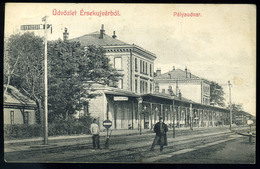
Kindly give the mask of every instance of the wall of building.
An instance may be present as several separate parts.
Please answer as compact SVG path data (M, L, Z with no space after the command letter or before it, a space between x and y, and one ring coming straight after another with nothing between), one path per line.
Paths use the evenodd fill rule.
M123 76L122 78L123 80L123 85L122 89L124 89L130 91L130 62L129 64L130 60L130 53L128 52L122 52L118 53L114 52L115 53L107 53L107 55L110 60L111 64L115 67L115 58L121 58L121 67L122 67L121 69L117 69L118 72L124 75Z
M113 101L113 97L112 96L108 96L107 99L109 106L109 116L108 114L109 120L113 121L112 122L112 125L111 129L133 129L131 128L137 129L138 125L137 103L137 100L134 98L127 97L130 99L127 101Z
M202 103L208 105L210 105L210 85L205 83L202 83Z
M179 83L179 89L181 90L182 96L183 97L187 98L195 102L200 103L201 103L201 87L200 83Z
M133 129L131 128L137 129L138 127L138 119L139 117L137 113L137 100L134 98L128 97L129 101L114 101L114 96L112 95L108 95L102 94L101 96L97 96L95 99L91 99L89 103L89 110L90 114L93 118L97 118L101 131L105 131L106 129L103 125L103 121L107 119L107 112L108 114L108 119L113 122L112 123L111 129ZM107 103L108 105L108 111L107 108Z
M139 93L152 93L153 91L154 85L153 81L154 61L138 53L134 52L110 52L106 54L109 58L111 62L112 65L115 66L115 58L122 58L122 69L118 70L118 72L124 75L123 78L123 89L134 92ZM145 86L145 91L141 89L141 81L146 85L147 83L147 90ZM141 72L141 69L140 61L142 61L142 66L144 61L145 70L143 73L143 67ZM137 80L137 91L136 88L136 84L135 80ZM147 71L146 68L146 63L147 65ZM151 64L151 68L150 70L150 66Z
M153 91L154 84L153 83L153 79L154 61L141 55L137 53L133 53L133 66L132 66L134 74L133 76L134 80L132 84L133 84L134 88L134 92L136 92L135 87L135 80L137 80L137 93L152 93ZM141 87L141 81L144 85L145 84L142 90ZM146 63L147 65L147 70L146 67ZM142 66L141 68L141 64L142 62ZM143 70L143 66L144 64L144 68ZM151 64L151 68L150 70L150 66ZM146 85L147 83L147 87L146 89ZM150 88L152 87L152 89ZM151 85L152 83L152 86Z
M201 86L200 82L191 82L187 83L183 82L178 82L178 88L181 92L183 98L184 97L193 101L198 102L196 103L201 103ZM170 85L172 88L173 93L176 93L176 82L172 83L162 82L157 81L156 83L158 83L159 87L159 92L164 93L164 90L166 94L169 94L169 92L168 90Z
M15 109L5 108L4 111L4 124L11 124L11 111L15 112L14 113L13 124L24 124L23 116L20 110L19 109ZM35 124L36 122L35 111L33 110L25 110L25 112L28 112L28 124Z
M99 126L102 126L102 123L104 119L104 114L105 110L104 105L105 104L104 101L104 95L100 95L102 96L98 96L95 98L90 100L89 103L89 112L91 116L92 117L97 119Z

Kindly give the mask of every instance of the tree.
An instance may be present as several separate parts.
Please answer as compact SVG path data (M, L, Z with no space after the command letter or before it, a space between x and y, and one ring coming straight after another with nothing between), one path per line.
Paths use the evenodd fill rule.
M221 86L217 83L213 81L211 81L210 84L210 102L214 102L213 103L222 107L226 106L225 105L225 101L224 103L225 100L224 95L225 94L223 90L222 86Z
M232 113L232 122L235 122L237 124L241 124L240 122L236 120L238 116L239 117L244 116L248 116L249 114L243 111L243 105L240 103L237 104L233 103L232 105L231 103ZM228 104L227 109L230 109L230 105L229 106Z
M5 48L4 51L4 86L5 84L4 94L3 94L5 98L5 95L7 91L8 87L10 83L10 81L14 73L15 68L19 60L20 56L21 55L17 55L14 57L13 58L9 56L8 52L8 48ZM7 46L7 41L4 41L4 46Z
M107 85L113 85L113 83L117 81L118 74L112 67L109 62L109 58L105 56L105 51L102 47L88 46L86 50L85 48L81 46L79 42L75 42L63 41L59 40L48 44L50 45L48 46L49 70L49 113L50 121L59 118L66 119L76 113L76 111L87 105L89 100L97 96L97 94L93 94L93 90L90 89L93 82L101 83Z
M91 84L97 82L106 85L114 85L119 75L112 67L109 63L109 59L105 55L105 50L100 47L90 46L86 49L81 46L79 42L64 42L59 40L52 42L48 42L48 98L49 122L55 121L55 118L64 119L70 115L72 115L81 107L88 103L89 99L94 98L98 94L93 94L93 90L90 90ZM4 80L5 84L9 83L18 89L22 93L36 102L38 109L36 114L37 122L43 122L44 89L44 47L42 38L34 35L33 33L27 33L23 34L16 34L9 37L5 49L6 53L5 54L5 73Z
M232 112L236 112L243 111L243 106L240 102L239 104L230 104L232 105L231 108L232 108ZM229 106L228 104L227 109L230 109L230 105Z
M34 35L34 33L27 33L23 34L19 34L11 35L8 39L5 48L5 67L6 69L4 77L4 81L7 86L10 84L18 89L22 93L27 96L37 104L38 111L36 111L36 117L37 122L40 122L40 118L42 114L43 96L43 58L43 39L40 37Z

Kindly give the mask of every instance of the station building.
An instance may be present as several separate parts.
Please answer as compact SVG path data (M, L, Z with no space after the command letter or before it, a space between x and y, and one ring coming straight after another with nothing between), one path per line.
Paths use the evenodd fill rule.
M210 82L207 80L199 77L195 75L188 71L187 67L186 66L185 70L177 69L173 66L173 69L171 71L161 74L161 70L159 69L156 70L156 76L154 79L157 93L158 92L171 94L169 93L172 92L177 96L180 94L184 97L189 99L195 102L207 105L210 105Z
M140 47L134 44L129 44L118 40L114 31L112 36L106 35L103 24L100 31L95 32L81 36L76 38L70 39L70 41L79 41L81 45L86 47L89 45L102 46L106 52L106 56L110 59L111 63L118 72L123 75L118 82L118 88L111 87L100 84L93 84L92 86L101 96L90 100L88 110L91 114L93 116L97 118L100 124L107 118L112 121L113 125L112 128L118 129L123 128L138 128L138 121L137 108L138 102L136 98L139 98L141 94L152 93L154 89L154 73L154 60L156 59L156 55L151 52ZM69 33L64 32L66 36Z
M194 100L185 98L186 94L184 96L171 94L162 91L169 87L164 85L160 81L164 82L164 74L160 80L160 76L154 79L154 62L156 58L155 54L134 44L129 44L122 41L118 40L114 31L112 36L106 35L103 24L100 31L95 32L71 39L69 41L79 41L81 45L86 47L90 45L102 46L106 51L106 55L110 60L115 69L123 75L119 81L116 88L97 83L93 83L91 86L99 96L89 101L89 105L82 110L81 113L88 112L94 117L98 119L99 126L103 129L105 129L102 124L103 121L108 119L112 121L112 129L152 129L155 123L158 122L160 116L162 116L166 124L170 126L185 127L191 127L195 126L199 127L212 126L219 124L223 125L228 118L227 114L228 110L211 106L204 103L209 103L206 101L201 101L201 98L208 99L209 95L205 88L203 95L199 98ZM196 78L194 81L196 88L199 83L202 86L209 87L207 82ZM68 32L65 30L64 35L64 39L67 39ZM176 83L172 82L172 88ZM161 90L156 89L159 85ZM191 81L194 79L190 78Z

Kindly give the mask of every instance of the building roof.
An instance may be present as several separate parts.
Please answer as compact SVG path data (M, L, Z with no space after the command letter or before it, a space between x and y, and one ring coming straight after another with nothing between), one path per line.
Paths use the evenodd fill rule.
M88 34L86 34L82 36L75 38L69 40L72 41L79 41L83 47L84 46L92 45L99 46L106 46L123 45L130 45L124 42L114 38L106 34L104 34L102 39L100 39L100 32L98 31Z
M173 79L175 80L188 79L186 78L191 79L202 79L200 78L199 77L194 75L195 74L192 74L189 72L188 71L186 76L186 71L184 71L180 69L174 69L174 70L167 72L163 74L159 75L155 77L155 81L157 79Z
M36 103L32 100L30 99L26 96L21 93L20 92L19 90L14 87L10 85L9 84L6 94L4 96L4 107L7 108L33 108L33 110L36 106ZM4 90L5 88L7 86L4 86Z
M174 98L174 100L179 101L190 103L199 104L199 103L193 101L182 96L181 98L178 96L173 96Z
M156 55L153 53L137 45L133 44L129 44L120 40L117 39L115 34L115 32L113 36L108 36L110 35L105 34L105 31L103 25L100 31L98 31L75 38L69 39L69 41L76 41L80 42L82 46L86 46L85 47L90 45L101 46L105 48L107 52L129 51L131 50L134 52L141 53L148 57L153 58L151 59L156 59ZM109 49L109 48L113 48L114 50Z
M141 95L143 96L147 96L152 97L150 96L155 97L166 99L173 100L173 97L169 95L161 93L148 93L146 94Z

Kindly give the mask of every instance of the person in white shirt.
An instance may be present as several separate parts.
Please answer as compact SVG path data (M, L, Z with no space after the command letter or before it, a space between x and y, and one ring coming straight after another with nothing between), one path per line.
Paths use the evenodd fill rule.
M96 122L98 120L94 119L93 118L93 123L91 124L90 129L92 136L93 144L93 148L97 148L100 149L100 142L99 144L100 135L99 137L100 132L99 127Z

